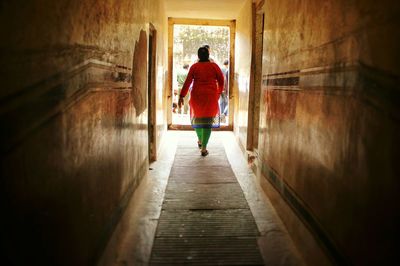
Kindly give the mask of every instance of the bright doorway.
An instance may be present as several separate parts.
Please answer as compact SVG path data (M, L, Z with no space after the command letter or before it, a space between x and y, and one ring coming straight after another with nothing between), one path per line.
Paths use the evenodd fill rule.
M217 20L213 21L208 20L170 19L169 30L169 70L170 75L169 79L170 89L170 102L169 121L170 129L191 129L189 98L189 94L185 99L185 105L180 109L177 105L180 91L190 66L197 62L197 52L198 48L205 45L209 45L210 49L210 57L215 63L219 65L223 73L226 73L227 77L226 81L227 85L219 101L221 125L221 129L228 130L232 128L233 114L233 106L231 102L233 95L231 88L233 65L234 29L235 21L221 21Z

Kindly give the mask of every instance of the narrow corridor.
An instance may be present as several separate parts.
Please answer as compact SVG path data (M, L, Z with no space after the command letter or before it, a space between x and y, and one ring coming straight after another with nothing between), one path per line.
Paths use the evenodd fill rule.
M150 166L151 170L147 181L140 185L112 239L99 265L174 265L178 264L203 265L302 265L303 263L291 240L270 203L257 184L256 178L249 168L232 132L213 132L209 144L210 156L201 157L197 148L193 131L169 131L162 147L161 158ZM134 199L139 197L143 200L139 203Z
M2 213L0 221L0 253L2 265L79 266L143 265L182 262L251 263L255 264L328 266L337 265L390 265L397 260L400 202L400 170L398 164L400 141L400 49L400 1L289 0L31 0L27 1L2 1L0 5L1 60L0 121L0 202ZM220 130L212 133L208 156L202 159L196 145L196 138L185 111L179 113L180 80L197 61L199 46L210 46L208 53L224 73L226 82L219 98L219 110L223 110ZM177 30L182 26L223 27L221 34ZM217 240L216 249L208 249Z

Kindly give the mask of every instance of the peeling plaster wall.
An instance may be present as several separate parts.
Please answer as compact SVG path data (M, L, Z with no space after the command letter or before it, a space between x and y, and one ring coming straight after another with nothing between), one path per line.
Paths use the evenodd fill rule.
M259 167L262 173L312 231L336 262L343 263L347 262L357 265L383 265L395 259L399 219L399 168L397 164L400 131L399 96L400 55L398 48L400 37L398 16L400 9L399 1L371 1L319 0L280 1L266 1L264 6L265 16L263 67L259 147ZM283 217L284 222L289 224L288 217Z
M252 0L247 0L243 6L236 21L235 59L234 86L235 99L234 104L235 108L234 129L236 136L237 136L242 147L246 147L247 137L248 113L249 92L251 63L252 43Z
M2 86L0 93L1 149L1 204L4 215L1 222L2 259L5 264L26 265L87 265L95 263L134 190L148 170L147 137L147 50L149 21L155 26L157 33L156 85L157 89L157 136L159 142L166 127L166 95L164 89L166 77L166 45L167 22L162 1L129 0L113 1L79 0L8 1L0 4L0 35L7 36L0 44L2 53L0 57Z

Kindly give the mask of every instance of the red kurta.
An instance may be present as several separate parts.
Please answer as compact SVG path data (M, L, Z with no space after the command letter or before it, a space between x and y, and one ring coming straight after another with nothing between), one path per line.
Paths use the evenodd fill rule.
M212 118L219 115L219 106L218 101L224 85L224 77L221 70L217 64L209 62L199 62L192 65L182 88L181 96L186 96L189 88L193 81L192 91L191 91L189 104L191 108L191 118Z

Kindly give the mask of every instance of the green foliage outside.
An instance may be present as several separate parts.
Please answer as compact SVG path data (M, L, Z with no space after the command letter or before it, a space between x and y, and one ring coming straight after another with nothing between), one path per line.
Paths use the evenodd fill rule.
M206 44L210 45L210 55L218 65L222 65L225 60L229 59L229 27L209 26L197 26L179 25L175 25L174 30L174 67L181 67L184 63L193 64L197 59L197 52L198 48Z

